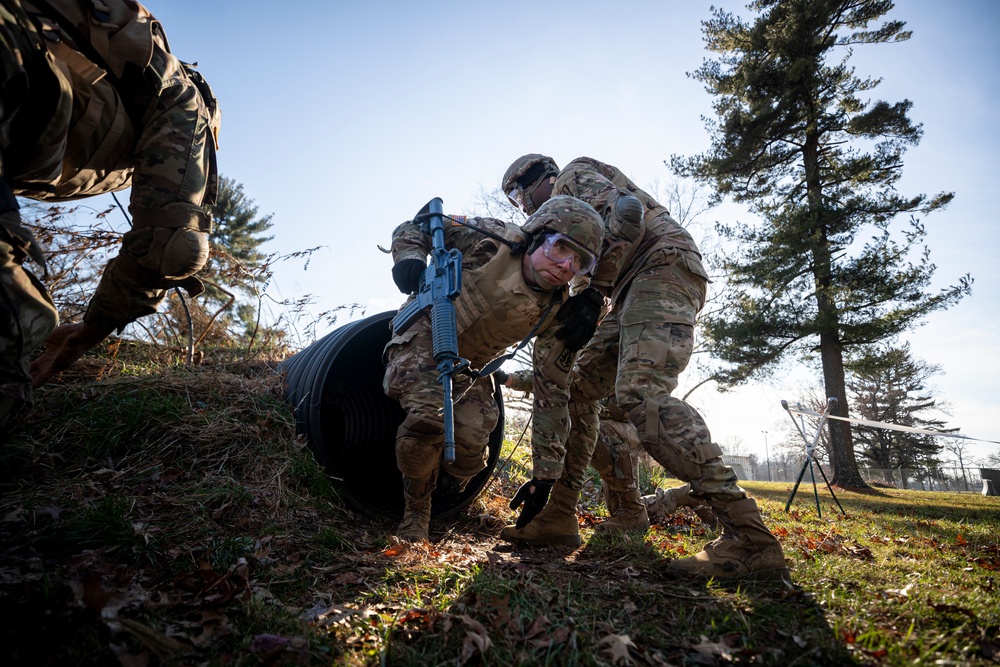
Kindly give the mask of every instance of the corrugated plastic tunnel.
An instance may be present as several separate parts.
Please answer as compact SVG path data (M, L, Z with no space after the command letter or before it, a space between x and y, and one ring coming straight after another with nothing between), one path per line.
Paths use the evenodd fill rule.
M397 311L389 311L344 325L280 364L277 370L285 373L286 399L295 412L298 432L305 436L316 459L337 482L343 496L354 508L370 515L400 516L403 510L402 479L395 460L395 437L405 414L398 402L387 397L382 390L383 367L382 353L391 336L390 323ZM502 444L504 423L502 394L498 388L494 395L500 414L498 425L490 435L487 467L471 480L463 494L445 500L435 495L432 501L432 514L438 518L453 515L467 505L485 488L496 465Z

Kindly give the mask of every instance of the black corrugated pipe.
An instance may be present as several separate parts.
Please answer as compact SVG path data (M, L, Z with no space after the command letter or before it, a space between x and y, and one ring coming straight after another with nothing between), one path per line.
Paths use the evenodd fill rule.
M334 331L280 364L277 371L286 373L287 400L294 410L299 433L305 435L315 456L331 476L339 480L344 498L363 513L399 516L403 511L402 480L395 461L395 432L405 416L398 402L387 397L381 388L384 369L381 353L390 339L390 323L397 311L388 311L346 325ZM496 464L502 444L504 425L503 398L498 388L494 395L500 414L498 425L490 435L487 467L470 481L464 493L452 499L432 498L432 515L442 517L453 515L471 502L485 487Z

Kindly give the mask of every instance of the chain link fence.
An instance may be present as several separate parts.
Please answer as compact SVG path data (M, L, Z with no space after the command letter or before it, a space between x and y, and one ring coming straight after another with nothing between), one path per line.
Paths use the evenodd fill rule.
M984 487L984 469L977 467L943 467L932 470L920 469L890 469L859 466L860 475L869 485L912 490L983 493ZM752 466L741 461L741 468L751 473L740 478L745 479L794 483L802 470L802 462L789 463L772 461L769 467L763 463ZM823 463L823 470L831 480L834 472L829 464ZM813 461L813 474L818 482L822 483L822 476ZM1000 471L991 472L986 468L985 479L997 479L994 475L1000 475ZM807 465L802 481L811 482L810 472ZM997 481L992 481L994 490L999 491Z

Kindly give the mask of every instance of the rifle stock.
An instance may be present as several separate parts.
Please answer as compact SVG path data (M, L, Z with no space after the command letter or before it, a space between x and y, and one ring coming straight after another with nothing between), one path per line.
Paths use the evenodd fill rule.
M444 240L443 203L440 198L434 198L428 203L427 228L432 241L431 260L423 274L419 290L413 301L399 311L392 321L393 332L398 335L405 332L429 306L431 313L433 357L437 363L438 380L443 390L444 447L443 456L445 462L453 462L455 458L454 423L454 410L452 392L453 376L467 367L469 362L458 355L457 325L453 300L461 293L461 253L456 249L447 250Z

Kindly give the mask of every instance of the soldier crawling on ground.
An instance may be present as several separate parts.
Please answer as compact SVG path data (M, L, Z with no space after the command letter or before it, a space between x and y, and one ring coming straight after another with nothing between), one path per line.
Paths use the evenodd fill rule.
M201 76L169 51L161 25L143 6L131 0L4 0L0 8L0 278L0 422L31 403L33 390L67 367L115 331L142 316L153 313L169 287L182 286L192 295L203 290L196 274L207 261L211 218L205 206L214 202L217 189L215 154L219 115L217 102ZM58 312L47 290L23 264L30 258L45 272L44 251L23 224L15 195L45 201L63 201L130 188L132 229L123 236L120 254L110 261L81 321L58 326ZM31 354L44 343L46 352L30 364Z

